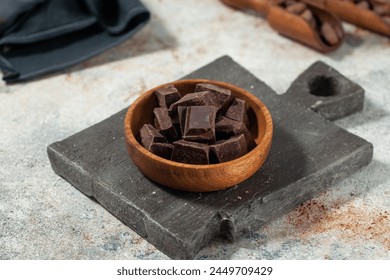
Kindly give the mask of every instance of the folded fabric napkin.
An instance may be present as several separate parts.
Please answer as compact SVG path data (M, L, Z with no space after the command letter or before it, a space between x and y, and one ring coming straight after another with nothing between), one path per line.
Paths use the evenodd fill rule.
M0 0L0 68L3 73L3 79L7 82L17 82L32 79L45 74L61 70L94 56L124 41L136 33L149 19L150 15L148 11L139 0Z

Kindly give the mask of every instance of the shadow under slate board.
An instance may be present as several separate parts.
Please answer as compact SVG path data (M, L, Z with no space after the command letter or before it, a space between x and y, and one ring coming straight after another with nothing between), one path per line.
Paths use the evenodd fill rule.
M264 102L272 114L274 125L274 134L271 151L264 165L254 176L242 183L229 189L210 193L191 193L172 190L159 185L144 177L132 162L127 153L123 136L123 121L127 108L105 120L61 141L52 144L47 148L53 170L86 195L93 197L104 207L124 223L168 256L175 259L192 259L202 247L214 238L221 235L232 241L242 232L253 230L262 226L270 220L287 212L331 186L335 181L346 177L372 160L373 146L365 140L342 129L319 114L335 119L362 109L364 93L361 88L324 63L318 61L301 74L284 95L278 95L269 87L230 58L226 56L220 58L185 77L186 78L203 78L223 81L234 84L251 92ZM323 93L323 86L328 86L332 92Z

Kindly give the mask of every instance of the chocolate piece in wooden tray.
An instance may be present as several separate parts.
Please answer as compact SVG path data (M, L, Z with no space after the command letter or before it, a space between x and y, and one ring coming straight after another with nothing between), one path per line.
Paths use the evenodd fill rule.
M173 85L154 92L160 106L153 109L155 129L152 125L144 125L140 134L147 135L140 139L140 143L151 152L161 157L182 163L197 164L219 163L234 159L241 156L256 145L248 129L249 121L244 100L237 98L232 99L231 91L211 84L203 83L196 85L195 92L187 94L172 104L171 101L181 95ZM210 163L209 153L210 145L213 145L213 159ZM165 107L170 104L169 108Z

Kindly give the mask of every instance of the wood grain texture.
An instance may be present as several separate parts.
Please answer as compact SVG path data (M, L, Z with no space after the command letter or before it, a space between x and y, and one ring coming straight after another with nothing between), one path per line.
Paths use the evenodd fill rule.
M235 185L247 179L255 173L261 166L267 158L271 145L273 130L272 118L266 106L256 97L247 91L243 89L227 83L210 80L200 79L182 80L161 85L149 90L144 93L132 104L127 112L124 123L125 140L128 152L134 163L141 171L143 174L152 180L165 186L180 190L196 192L203 192L221 190ZM180 163L162 158L153 154L146 149L137 141L135 136L141 127L146 123L152 124L153 109L158 103L153 91L171 84L173 84L183 96L188 93L194 92L198 83L207 83L216 85L231 90L233 96L240 98L246 101L247 109L251 114L250 126L249 129L257 145L254 149L245 155L237 159L223 163L206 165L197 165Z
M193 258L203 246L219 235L233 240L242 233L261 227L274 218L283 214L330 187L337 181L348 176L371 161L373 148L369 142L340 128L311 110L296 103L292 95L279 96L264 83L228 57L223 57L189 75L187 79L201 78L224 81L234 84L251 92L265 103L273 116L274 129L272 145L268 158L262 167L247 180L229 189L214 192L200 193L179 191L164 187L151 181L143 175L133 163L126 150L123 129L123 124L127 108L105 120L63 140L52 144L48 148L48 153L51 164L55 172L64 178L86 195L91 196L106 209L169 257L177 259L186 259Z

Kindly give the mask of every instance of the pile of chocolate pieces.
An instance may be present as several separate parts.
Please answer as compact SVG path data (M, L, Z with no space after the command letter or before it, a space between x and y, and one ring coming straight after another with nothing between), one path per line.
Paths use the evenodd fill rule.
M153 108L154 124L144 124L139 132L138 141L149 151L163 158L182 163L193 164L209 164L226 162L241 157L254 147L255 143L249 131L249 120L245 100L233 97L230 90L211 84L202 83L196 85L195 92L186 94L182 97L181 93L172 85L157 89L154 93L160 107Z

